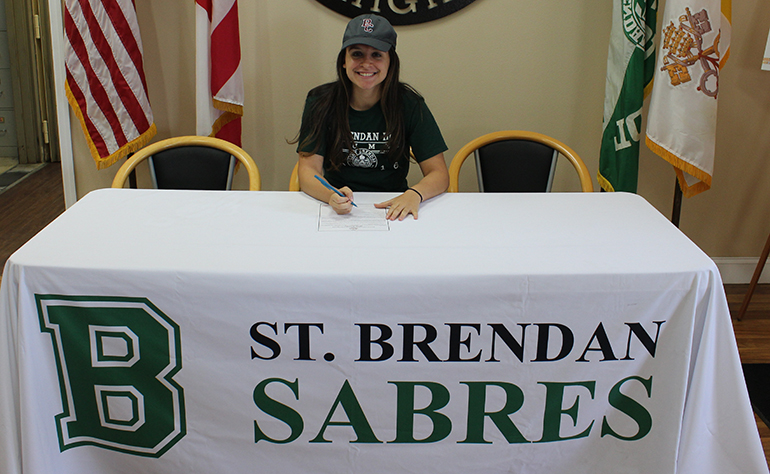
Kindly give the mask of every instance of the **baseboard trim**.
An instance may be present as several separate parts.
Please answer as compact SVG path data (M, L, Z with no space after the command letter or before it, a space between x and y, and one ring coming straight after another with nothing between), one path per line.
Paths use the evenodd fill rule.
M746 284L750 283L758 261L758 257L717 257L713 259L719 269L724 284ZM760 276L759 283L770 283L770 259L766 264L762 273Z

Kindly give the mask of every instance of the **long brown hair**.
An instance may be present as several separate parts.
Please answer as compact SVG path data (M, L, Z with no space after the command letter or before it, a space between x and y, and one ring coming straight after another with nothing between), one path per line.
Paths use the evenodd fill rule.
M341 49L336 62L337 80L317 87L307 94L312 100L309 111L305 115L297 136L290 143L299 143L301 135L305 137L300 144L300 150L311 143L315 144L312 152L302 152L303 156L316 154L321 143L326 142L326 162L332 168L337 169L348 158L342 154L343 149L352 150L352 136L349 124L349 112L353 86L344 69L346 49ZM388 51L391 60L385 80L382 82L380 103L386 122L386 131L390 138L387 156L390 161L394 162L407 153L405 125L403 110L402 94L410 92L420 96L412 87L399 81L400 69L400 61L394 47Z

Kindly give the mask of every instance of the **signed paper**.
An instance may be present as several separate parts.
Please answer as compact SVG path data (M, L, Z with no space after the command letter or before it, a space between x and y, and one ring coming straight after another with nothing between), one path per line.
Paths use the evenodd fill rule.
M386 210L374 208L372 204L366 204L360 203L359 207L353 208L350 214L338 215L329 205L323 204L320 205L319 210L318 231L386 231L390 230L389 222L386 218Z

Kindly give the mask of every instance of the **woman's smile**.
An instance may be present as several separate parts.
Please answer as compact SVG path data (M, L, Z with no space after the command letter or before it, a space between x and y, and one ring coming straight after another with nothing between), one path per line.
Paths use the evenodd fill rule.
M390 58L388 53L376 49L370 46L357 44L347 48L346 53L344 67L348 77L355 87L365 91L376 90L385 79L390 63Z

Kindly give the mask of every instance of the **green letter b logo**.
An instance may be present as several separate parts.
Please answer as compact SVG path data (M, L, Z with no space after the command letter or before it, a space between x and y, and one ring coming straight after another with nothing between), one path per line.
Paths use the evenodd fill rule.
M41 330L51 334L59 377L63 411L56 419L61 451L77 446L92 445L144 456L159 457L186 434L183 389L171 378L182 368L179 327L145 298L76 297L51 295L36 295Z

